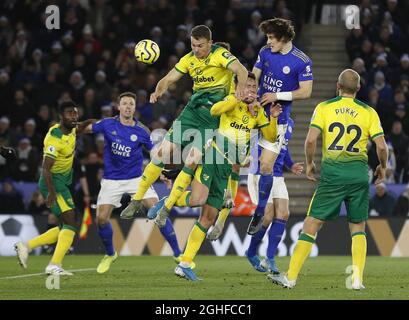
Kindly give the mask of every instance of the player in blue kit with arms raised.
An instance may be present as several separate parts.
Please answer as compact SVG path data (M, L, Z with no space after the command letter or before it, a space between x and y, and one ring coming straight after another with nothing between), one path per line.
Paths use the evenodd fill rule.
M261 225L261 221L273 182L273 177L272 173L274 165L284 141L285 132L291 112L292 101L295 100L307 99L311 96L313 83L312 62L309 57L293 45L292 41L295 36L294 28L289 20L276 18L268 20L262 22L259 27L262 32L266 34L267 38L267 44L260 51L252 72L255 74L259 84L259 89L258 94L261 99L261 105L265 107L266 112L268 113L270 104L280 102L283 111L278 118L277 135L277 139L275 143L270 143L261 137L258 144L263 148L260 158L259 205L253 216L248 229L248 233L252 235L259 231Z
M100 133L104 135L105 144L104 149L104 174L101 183L101 188L97 202L97 216L98 232L104 246L106 253L97 268L97 273L103 273L109 270L112 263L116 260L118 255L114 248L113 241L113 230L109 219L114 208L121 207L121 199L124 194L133 195L139 184L142 173L143 158L142 149L144 147L148 150L152 149L153 145L150 138L150 131L134 117L136 97L132 92L125 92L119 95L118 102L119 116L111 118L106 118L89 125L85 129L85 133ZM176 257L180 256L180 251L171 221L168 219L166 223L160 230L172 248ZM150 187L145 194L143 198L143 207L150 208L158 201L158 197L154 189Z

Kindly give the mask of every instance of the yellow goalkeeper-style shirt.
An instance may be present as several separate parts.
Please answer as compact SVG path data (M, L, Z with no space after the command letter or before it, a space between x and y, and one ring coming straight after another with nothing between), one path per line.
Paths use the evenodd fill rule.
M338 96L338 97L323 102L317 105L311 120L310 126L317 128L322 132L323 137L322 152L324 161L327 160L337 162L343 162L360 161L367 162L367 146L368 140L384 134L379 117L374 109L362 102L356 99Z
M262 128L269 128L270 121L263 108L257 108L255 117L251 114L246 103L237 100L233 94L230 94L221 101L213 105L210 111L213 116L220 116L220 122L218 132L220 134L227 139L227 144L234 144L237 148L236 160L230 162L242 164L248 155L250 144L252 129L261 129L263 133L269 135L272 130L265 130ZM216 142L212 145L220 152L220 147L216 137ZM275 137L266 136L266 139L270 141L274 141ZM228 147L225 140L223 148L226 151ZM232 154L228 154L228 159L231 160ZM225 156L227 152L221 152ZM271 121L276 122L276 118Z
M212 45L209 55L203 59L199 59L191 52L182 57L179 62L175 65L175 69L182 74L189 74L194 83L193 90L197 91L205 89L208 90L222 90L227 94L229 93L233 85L232 83L233 79L231 70L227 67L234 61L238 59L225 48L216 45Z
M72 169L75 149L76 141L76 128L73 128L71 132L67 135L63 134L58 123L50 128L44 140L44 146L43 151L44 157L50 157L56 160L51 169L51 174L62 174L64 175L70 173Z

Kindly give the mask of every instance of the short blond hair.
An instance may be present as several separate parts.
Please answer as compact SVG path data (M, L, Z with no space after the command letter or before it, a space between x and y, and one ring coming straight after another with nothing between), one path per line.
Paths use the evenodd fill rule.
M355 70L351 69L344 69L340 74L338 78L338 82L339 86L343 93L352 94L354 94L359 90L360 86L360 76Z

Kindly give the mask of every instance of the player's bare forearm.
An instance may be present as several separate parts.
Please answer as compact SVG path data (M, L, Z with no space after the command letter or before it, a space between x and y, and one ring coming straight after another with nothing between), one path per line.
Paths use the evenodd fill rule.
M305 144L305 152L306 162L307 164L311 164L313 163L316 147L316 141L306 141Z
M237 74L237 80L238 80L236 88L236 93L235 95L237 99L242 100L244 97L244 90L246 83L248 75L248 71L238 60L234 60L228 67L236 76Z
M77 133L79 134L84 133L84 134L88 133L92 133L92 124L98 121L97 119L89 119L78 123L77 126Z
M315 151L316 149L317 139L320 133L321 132L317 129L313 127L309 129L305 142L305 152L306 162L307 166L312 164L314 159Z
M45 156L43 161L42 170L42 174L48 190L50 194L56 194L56 191L54 185L52 181L51 173L51 169L55 162L55 160L49 157Z
M388 155L388 148L385 140L383 136L379 137L377 137L374 141L376 145L376 150L378 158L379 161L382 168L385 169L386 169L387 165Z
M163 94L169 87L171 85L179 80L183 75L174 68L171 70L170 70L168 74L159 81L155 89L155 94L156 92L159 96Z
M309 81L304 81L300 82L300 86L299 89L292 91L292 100L301 100L310 98L312 93L313 81L311 80L307 80Z
M259 84L260 79L262 71L259 68L253 67L252 72L255 75L256 79L256 83Z

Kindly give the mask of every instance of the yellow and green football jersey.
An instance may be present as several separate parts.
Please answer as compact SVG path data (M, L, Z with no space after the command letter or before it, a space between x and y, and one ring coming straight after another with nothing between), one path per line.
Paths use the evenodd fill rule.
M249 151L252 129L260 129L268 126L270 122L263 108L257 109L255 117L251 114L246 103L237 100L233 94L230 94L221 101L214 105L212 108L220 108L229 110L220 114L220 122L218 130L218 134L213 145L217 151L221 153L232 163L237 163L241 164L246 161Z
M69 173L72 169L75 149L76 141L76 131L75 127L68 135L63 134L58 123L50 128L44 140L44 145L43 152L44 156L50 157L54 159L55 163L51 169L51 174L61 174L63 175Z
M310 127L318 128L322 133L322 171L321 176L327 174L346 178L350 176L354 178L354 174L353 165L358 168L359 174L364 173L363 168L367 168L367 145L369 139L373 139L384 134L379 117L374 109L362 102L356 99L338 96L338 97L323 102L317 105L311 120ZM367 174L366 177L360 177L368 179ZM350 171L343 171L351 169Z
M234 109L231 110L224 113L220 116L219 132L233 142L242 143L249 143L250 139L250 133L251 129L261 128L269 125L269 120L263 108L256 110L257 115L253 116L248 109L247 104L242 101L238 101L233 94L226 96L223 102L229 105L235 105Z
M216 45L212 45L211 51L207 57L203 59L199 59L191 52L182 57L179 62L175 66L176 70L183 74L189 74L194 83L193 90L197 91L205 89L208 90L223 90L227 95L233 86L232 82L233 80L232 73L227 67L234 61L238 59L225 48Z

